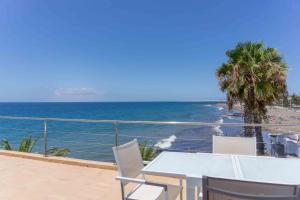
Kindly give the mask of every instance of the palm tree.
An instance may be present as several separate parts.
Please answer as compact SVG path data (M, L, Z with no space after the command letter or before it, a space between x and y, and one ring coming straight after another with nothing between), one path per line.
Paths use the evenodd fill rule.
M255 123L259 124L268 119L267 112L267 105L271 105L276 100L287 95L286 76L287 70L287 66L283 61L283 59L277 50L273 48L266 48L262 42L246 42L244 43L238 43L234 49L226 52L228 58L227 62L222 64L217 70L216 74L220 87L221 91L227 93L227 102L229 109L232 109L235 103L240 103L244 109L244 123ZM262 128L260 126L254 128L258 142L258 153L264 153L264 146L262 142ZM254 136L253 127L243 127L245 136Z
M140 143L139 146L142 158L145 161L150 161L154 159L152 158L154 158L156 154L156 150L155 147L151 146L147 146L147 141L144 141L144 143Z
M36 139L29 135L21 140L19 147L17 150L17 151L22 152L26 152L31 153L33 149L33 148L39 140L39 137ZM55 147L47 150L47 155L56 156L64 156L70 153L70 150L66 148L59 148ZM14 150L12 147L12 146L8 140L6 139L2 139L2 141L0 145L1 148L5 150Z

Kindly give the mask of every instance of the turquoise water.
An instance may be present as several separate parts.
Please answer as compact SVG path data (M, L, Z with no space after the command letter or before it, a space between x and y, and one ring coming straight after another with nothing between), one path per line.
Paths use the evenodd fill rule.
M229 116L230 112L218 102L132 102L130 103L0 103L0 115L36 117L48 117L86 119L125 120L177 121L223 122L240 122L241 118ZM124 143L135 138L142 142L146 140L150 144L155 145L163 150L182 151L192 151L211 152L211 134L237 135L241 134L241 129L237 127L205 127L162 125L143 125L123 124L118 126L119 134L119 144ZM113 124L80 123L60 122L48 122L48 147L63 147L71 149L70 157L95 160L109 161L113 159L111 148L115 143L115 134ZM15 146L17 146L21 138L30 135L40 139L33 152L43 152L43 122L39 121L11 120L0 120L0 138L7 138Z

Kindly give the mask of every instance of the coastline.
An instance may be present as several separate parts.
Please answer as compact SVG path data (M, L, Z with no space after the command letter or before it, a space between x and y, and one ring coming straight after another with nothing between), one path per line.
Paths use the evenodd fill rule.
M274 124L300 124L300 110L292 109L284 107L274 106L268 106L267 109L268 109L268 113L267 114L269 118L269 122L267 123ZM276 126L272 127L264 127L264 131L266 131L272 134L295 134L300 135L300 126ZM235 113L228 116L239 116L241 117L243 109L241 105L239 104L235 104L233 109L239 111L239 113ZM227 105L225 104L216 104L219 106L223 106L227 107Z
M270 120L269 118L270 123L283 124L287 123L292 124L300 124L300 110L298 110L282 107L275 106L272 106L268 107L268 113ZM300 127L298 126L279 126L275 127L269 127L264 129L274 134L279 134L283 133L287 134L288 133L300 135Z

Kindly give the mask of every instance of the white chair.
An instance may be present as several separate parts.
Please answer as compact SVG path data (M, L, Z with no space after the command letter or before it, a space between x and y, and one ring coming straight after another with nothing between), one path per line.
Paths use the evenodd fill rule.
M239 137L217 136L213 135L213 153L224 154L231 154L250 155L256 155L256 138L254 137Z
M202 179L203 196L203 200L253 200L253 199L258 200L300 200L300 185L291 185L277 184L257 182L244 181L218 178L210 177L203 176Z
M122 199L125 200L175 200L181 191L182 188L178 186L152 182L146 181L143 174L141 172L144 166L139 147L137 140L136 139L128 143L113 148L113 150L119 173L119 176L115 179L120 180L121 185ZM125 187L129 183L133 183L137 185L131 191L126 194Z
M187 177L187 200L245 200L245 199L250 200L300 200L300 185L291 185L277 184L245 181L210 177L204 176L201 178ZM202 187L202 192L199 191Z

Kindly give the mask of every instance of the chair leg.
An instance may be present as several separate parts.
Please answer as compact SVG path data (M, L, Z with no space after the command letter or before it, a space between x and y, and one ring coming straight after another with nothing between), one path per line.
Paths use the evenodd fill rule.
M182 188L183 185L183 181L181 177L179 180L179 184L182 189L183 187ZM183 191L181 188L180 195L180 200L183 200Z
M168 192L164 191L164 200L169 200Z
M123 183L121 181L120 185L121 183L121 188L122 200L125 200L125 191Z

